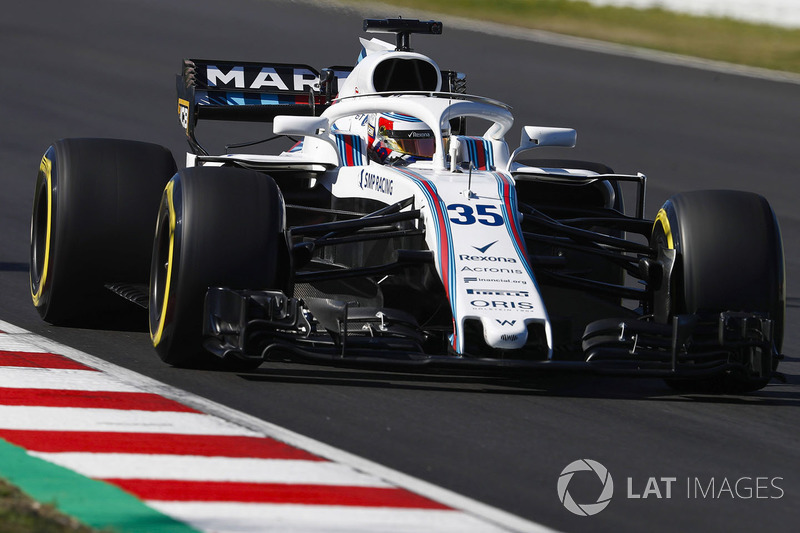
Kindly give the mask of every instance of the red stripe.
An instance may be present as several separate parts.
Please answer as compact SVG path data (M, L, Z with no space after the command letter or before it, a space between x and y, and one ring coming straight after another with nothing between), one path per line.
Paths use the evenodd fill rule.
M476 155L478 160L476 166L478 170L487 170L486 158L485 153L485 148L483 138L477 137L473 137L474 146L476 151Z
M64 356L50 353L38 353L11 351L4 351L0 350L0 366L25 367L47 368L54 369L71 369L97 371L96 370Z
M516 218L513 214L515 212L516 206L511 203L511 184L505 175L497 173L494 175L501 180L503 187L503 198L506 210L509 217L509 224L512 231L513 237L522 251L525 252L526 248L522 239L519 233L518 222Z
M129 453L236 457L324 461L324 459L271 438L260 437L129 433L60 431L14 430L0 429L0 438L29 450L47 453L71 452L114 453Z
M446 506L403 489L393 488L262 483L218 482L196 481L130 479L104 479L145 500L170 501L200 501L326 505L434 509L451 509Z
M353 151L353 139L351 135L346 134L342 136L345 148L345 166L355 166L354 156Z
M191 412L196 413L200 412L178 402L168 399L156 394L132 392L89 391L50 389L30 389L0 388L0 405L16 405L50 407L67 407L157 411Z

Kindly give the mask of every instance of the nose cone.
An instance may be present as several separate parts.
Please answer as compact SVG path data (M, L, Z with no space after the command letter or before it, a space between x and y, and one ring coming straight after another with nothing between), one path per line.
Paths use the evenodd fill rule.
M500 319L489 317L482 317L481 320L483 327L485 341L491 348L506 349L517 349L521 348L526 344L528 336L527 328L524 321L520 319Z

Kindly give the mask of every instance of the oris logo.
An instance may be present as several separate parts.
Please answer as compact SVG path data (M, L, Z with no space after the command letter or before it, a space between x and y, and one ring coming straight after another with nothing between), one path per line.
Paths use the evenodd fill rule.
M534 309L534 305L530 302L523 301L519 302L491 300L473 300L469 303L475 308L509 309L526 310Z

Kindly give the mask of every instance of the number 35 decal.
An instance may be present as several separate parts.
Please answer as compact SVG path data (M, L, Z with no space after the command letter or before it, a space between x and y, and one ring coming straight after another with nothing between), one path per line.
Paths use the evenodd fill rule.
M448 211L454 211L457 216L449 219L455 224L466 225L477 223L489 226L501 226L504 222L502 216L494 211L500 208L494 205L479 204L474 207L464 204L451 204L447 206Z

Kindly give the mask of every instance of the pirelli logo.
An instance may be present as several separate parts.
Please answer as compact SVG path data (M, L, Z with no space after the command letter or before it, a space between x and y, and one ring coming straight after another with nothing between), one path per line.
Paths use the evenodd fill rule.
M529 297L529 292L522 290L500 290L478 289L467 289L466 292L470 295L481 295L502 296L525 297Z

